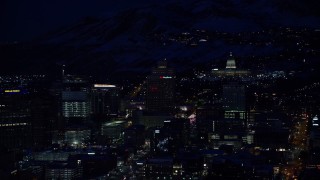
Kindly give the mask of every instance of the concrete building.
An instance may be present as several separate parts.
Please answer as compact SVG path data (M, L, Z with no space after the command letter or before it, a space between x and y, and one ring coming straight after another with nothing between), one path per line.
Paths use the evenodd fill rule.
M101 135L111 139L118 139L122 137L122 134L126 126L126 122L124 121L113 121L101 125Z
M69 180L74 179L78 179L82 178L83 174L83 168L80 163L76 164L75 163L61 162L52 162L46 167L45 172L45 179L64 179Z
M117 115L119 111L120 105L120 94L119 96L120 91L119 87L115 86L116 85L104 84L94 84L91 90L91 110L93 115L95 116L104 117L108 115Z

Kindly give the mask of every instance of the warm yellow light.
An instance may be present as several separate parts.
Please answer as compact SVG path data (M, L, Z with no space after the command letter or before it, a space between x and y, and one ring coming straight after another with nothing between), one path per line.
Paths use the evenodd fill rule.
M3 92L8 93L19 93L21 91L19 90L6 90Z

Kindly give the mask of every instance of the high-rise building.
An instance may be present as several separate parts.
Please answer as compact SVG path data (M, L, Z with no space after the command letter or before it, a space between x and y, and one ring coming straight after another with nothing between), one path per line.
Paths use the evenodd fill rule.
M224 85L223 86L223 106L226 111L245 111L246 107L245 106L245 86L236 82L231 82Z
M117 115L119 111L120 105L120 97L119 92L120 94L120 89L114 85L106 84L94 84L92 89L91 90L91 109L92 113L95 117L99 117L103 118L109 115Z
M248 114L246 110L246 106L245 101L246 101L245 92L245 86L236 82L231 82L224 85L223 86L223 101L224 117L225 121L230 120L236 124L240 124L238 128L242 129L247 122L247 118Z
M57 121L56 121L58 117L57 113L58 103L55 98L50 96L45 93L47 92L42 92L44 93L33 95L36 97L33 97L30 106L31 110L32 122L32 131L33 143L33 147L37 146L42 147L44 147L52 143L52 133L57 124Z
M51 129L56 120L56 101L48 92L45 86L47 84L47 80L44 75L25 75L21 76L4 76L0 77L1 81L0 86L0 144L9 149L14 148L39 147L45 146L51 143L50 139Z
M157 67L153 69L152 74L147 77L147 85L146 104L146 108L148 111L157 112L170 112L174 107L174 97L175 81L175 77L173 69L167 67L167 63L165 59L164 61L159 61Z
M89 92L87 79L86 78L72 75L66 75L63 80L62 101L62 115L64 119L64 122L68 124L80 124L84 123L88 120L90 112Z
M223 118L223 110L219 107L206 106L202 106L196 109L196 122L198 130L204 131L207 132L214 132L218 129L216 129L216 124L213 123L216 122L216 121Z
M222 86L222 105L223 117L217 118L212 122L213 133L209 140L212 142L214 147L219 147L222 145L231 145L236 148L240 148L242 145L242 143L247 143L247 119L248 114L246 110L246 106L245 85L240 82L242 78L249 75L250 71L240 70L237 69L236 62L231 52L229 59L227 61L225 70L214 70L212 74L216 77L223 77L224 82Z
M4 90L0 95L0 146L10 149L19 148L26 148L32 146L32 128L31 117L32 119L30 107L31 101L28 96L23 94L21 90L17 89L12 89L8 90Z
M313 148L319 148L320 146L320 134L319 121L318 116L314 116L312 119L312 125L310 133L310 147Z

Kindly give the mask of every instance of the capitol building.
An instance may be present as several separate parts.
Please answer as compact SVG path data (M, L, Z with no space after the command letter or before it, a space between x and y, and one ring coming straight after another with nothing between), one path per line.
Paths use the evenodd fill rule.
M233 56L231 52L230 55L227 61L225 69L221 70L217 69L212 69L212 76L217 77L243 77L248 76L252 73L248 70L245 70L237 69L236 64L235 58Z

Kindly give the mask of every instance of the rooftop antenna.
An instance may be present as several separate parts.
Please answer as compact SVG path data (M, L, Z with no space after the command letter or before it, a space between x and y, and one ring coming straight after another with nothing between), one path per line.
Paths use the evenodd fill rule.
M65 65L63 63L62 68L62 78L64 78L65 74Z

